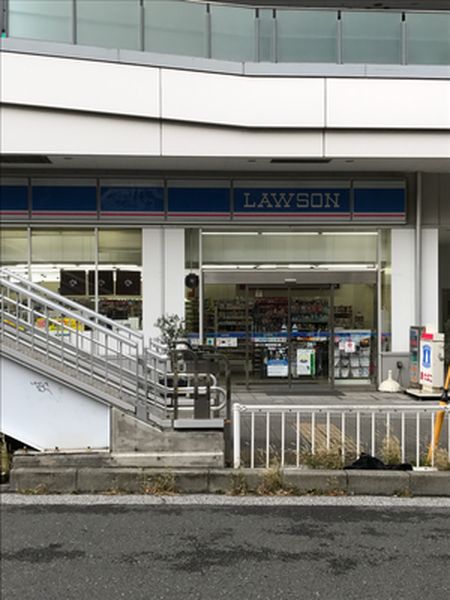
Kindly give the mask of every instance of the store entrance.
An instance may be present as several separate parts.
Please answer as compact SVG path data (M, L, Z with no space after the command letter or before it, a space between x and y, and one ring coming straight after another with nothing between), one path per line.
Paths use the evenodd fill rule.
M332 333L332 324L333 286L310 287L285 285L281 287L247 286L248 309L247 330L247 345L248 349L246 381L253 384L265 381L286 381L291 384L305 381L327 383L330 378L330 364Z
M225 354L231 365L233 383L250 387L259 385L295 388L306 383L326 387L343 384L367 385L373 383L376 372L376 273L315 273L308 277L304 273L280 281L280 275L270 274L254 276L250 273L208 273L204 282L204 343Z

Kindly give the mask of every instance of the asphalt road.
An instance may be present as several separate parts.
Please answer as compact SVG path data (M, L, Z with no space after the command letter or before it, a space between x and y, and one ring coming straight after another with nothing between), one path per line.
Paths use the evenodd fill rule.
M448 600L450 593L450 507L447 501L416 505L392 501L380 506L362 506L343 498L326 505L307 503L289 504L285 502L227 505L181 503L133 504L117 501L107 505L77 499L75 504L49 504L42 498L25 504L2 503L2 600L113 600L121 598L157 600L222 599L313 600L317 598L331 600Z

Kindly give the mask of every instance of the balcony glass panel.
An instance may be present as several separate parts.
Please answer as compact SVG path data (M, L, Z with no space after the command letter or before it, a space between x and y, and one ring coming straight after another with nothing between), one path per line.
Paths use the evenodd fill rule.
M439 64L450 65L450 14L440 13L442 14L407 14L406 19L407 41L407 62L410 64Z
M202 57L206 56L206 5L176 0L144 0L145 18L145 51Z
M399 64L401 60L401 14L397 13L349 12L342 12L342 53L343 63L365 63L388 64Z
M273 17L273 10L269 9L265 10L260 8L259 15L259 61L264 62L269 62L274 61L275 54L274 43L274 34L275 20Z
M255 60L255 11L251 9L231 7L211 6L211 50L212 58L228 60L247 61L251 61Z
M81 44L100 47L139 50L140 46L139 34L140 30L139 22L140 8L139 0L115 0L111 3L104 0L77 0L77 42Z
M9 33L11 37L24 38L68 43L72 43L72 0L9 0Z
M277 10L277 62L337 62L337 12L288 10Z

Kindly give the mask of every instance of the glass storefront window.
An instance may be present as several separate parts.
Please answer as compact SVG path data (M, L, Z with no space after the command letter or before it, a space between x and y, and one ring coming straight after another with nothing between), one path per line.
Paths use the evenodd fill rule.
M141 328L142 314L142 234L141 229L99 229L98 234L98 292L99 312L136 330ZM95 287L95 278L91 283Z
M201 57L206 57L206 6L202 3L197 4L176 0L144 0L145 20L145 51Z
M9 0L9 33L11 37L23 38L70 43L73 41L72 36L72 16L73 4L72 0Z
M140 5L139 0L115 0L106 4L104 0L77 0L77 43L108 48L119 48L136 50L140 49Z
M106 263L111 263L126 264L140 266L142 263L142 236L141 229L99 229L99 257L98 255L99 264Z
M26 228L18 229L2 229L0 231L0 264L5 267L20 265L26 269L28 262L28 232Z
M386 14L369 12L342 12L342 55L343 63L366 63L389 64L399 64L401 51L401 13Z
M337 12L288 10L277 10L277 62L337 62Z
M224 60L251 61L255 61L255 10L245 8L211 5L211 57Z
M95 259L95 237L93 229L80 229L76 230L68 229L38 229L32 228L31 237L31 260L32 264L41 263L53 263L57 264L72 263L76 264L83 263L94 263Z
M39 229L31 228L31 277L33 281L55 292L60 293L91 309L95 309L95 296L93 290L88 290L87 277L88 271L95 268L95 234L94 229Z
M377 260L377 237L375 232L357 234L340 232L303 232L298 234L267 232L229 235L216 232L204 232L202 236L203 250L203 264L232 265L253 265L260 268L295 267L315 267L352 264L375 265Z

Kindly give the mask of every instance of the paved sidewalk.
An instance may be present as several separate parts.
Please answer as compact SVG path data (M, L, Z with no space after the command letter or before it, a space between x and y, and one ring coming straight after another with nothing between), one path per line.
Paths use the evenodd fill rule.
M438 400L419 400L404 393L384 393L376 391L340 390L312 390L309 386L304 392L284 390L277 390L272 387L266 391L257 390L249 391L235 387L232 397L232 402L254 405L258 404L267 405L350 405L391 405L430 406L438 404Z

